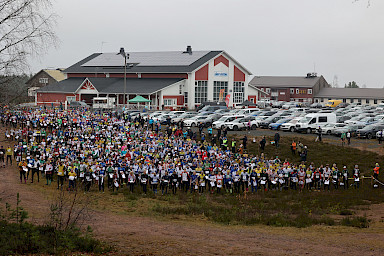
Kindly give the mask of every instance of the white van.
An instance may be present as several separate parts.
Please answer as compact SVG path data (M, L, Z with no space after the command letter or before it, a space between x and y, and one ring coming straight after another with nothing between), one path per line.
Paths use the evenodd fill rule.
M308 133L310 133L315 130L320 126L321 127L329 123L336 123L336 114L332 113L311 113L313 114L308 114L306 115L296 123L296 130L299 131L305 131Z

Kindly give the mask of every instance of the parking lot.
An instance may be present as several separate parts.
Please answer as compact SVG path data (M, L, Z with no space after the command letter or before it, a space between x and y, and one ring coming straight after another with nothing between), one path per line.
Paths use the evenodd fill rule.
M255 107L236 109L228 109L224 106L207 106L197 111L157 111L143 114L145 118L152 119L154 123L167 124L181 124L185 127L211 127L214 129L225 129L229 131L255 130L257 128L262 129L265 133L265 135L274 134L274 131L286 131L303 134L321 133L324 135L330 135L330 139L346 136L370 139L376 139L381 136L384 128L384 117L383 106L380 104L376 106L351 104L349 105L344 104L343 107L326 108L322 107L317 103L312 105L318 107L306 107L295 105L291 102L290 104L281 104L267 108L259 108ZM132 111L128 113L134 118L139 112Z

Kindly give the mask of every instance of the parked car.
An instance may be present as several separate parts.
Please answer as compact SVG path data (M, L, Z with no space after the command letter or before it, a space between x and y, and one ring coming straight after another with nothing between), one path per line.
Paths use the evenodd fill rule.
M230 122L225 123L224 126L228 128L229 130L233 130L235 131L239 130L246 129L248 128L248 124L257 118L252 116L246 116L248 117L240 118L236 119Z
M282 124L286 123L292 120L293 119L289 117L287 118L283 118L274 123L269 124L268 128L274 130L279 130Z
M378 123L380 124L374 124L363 127L365 128L359 129L358 129L356 133L357 133L357 137L362 138L366 138L370 139L375 138L377 131L382 130L384 129L384 124L382 123Z
M343 123L329 123L322 127L322 134L329 134L327 135L333 134L333 133L335 129L347 126L347 124Z
M283 131L288 131L292 132L296 131L296 127L295 127L297 122L304 117L296 117L292 119L288 122L282 124L280 128Z
M377 122L377 120L373 117L365 117L360 120L355 122L354 124L367 125L369 125Z
M267 118L264 120L260 122L259 123L259 127L262 128L267 129L269 126L269 124L277 122L279 120L285 118L281 116L272 116L268 118Z
M172 118L171 122L173 123L177 123L181 121L183 121L197 115L197 112L186 112L176 117Z
M205 106L198 111L199 112L213 112L219 109L227 109L227 106L226 105L222 106L223 105L219 105L211 106L207 105Z
M333 131L333 135L338 136L340 137L342 133L347 133L348 131L350 132L352 137L356 136L356 131L359 129L365 128L364 127L363 125L359 125L351 124L352 125L347 125L343 127L340 127L336 129Z
M209 116L195 116L189 119L184 120L183 123L184 121L184 126L191 127L197 127L200 122L206 123L204 122L211 120Z
M227 115L223 116L212 124L213 128L218 129L220 129L224 127L225 125L225 123L231 122L236 119L243 118L244 118L244 115Z
M313 103L309 106L312 108L321 108L324 106L320 103Z
M295 102L288 102L282 105L283 110L284 109L288 109L293 108L297 106L297 103Z
M246 109L242 109L237 111L236 114L243 115L252 115L252 113L257 112L258 112L261 110L257 108L248 108Z
M85 102L79 101L72 101L68 104L68 108L72 109L79 108L84 108L88 109L89 107Z
M346 115L341 115L343 116L337 116L337 121L338 123L342 123L346 121L351 119L351 117Z

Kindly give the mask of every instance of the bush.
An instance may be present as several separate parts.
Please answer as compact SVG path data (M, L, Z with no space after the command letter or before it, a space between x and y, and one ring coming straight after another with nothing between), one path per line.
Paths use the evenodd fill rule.
M353 215L353 212L351 210L347 209L344 209L340 211L340 215Z
M10 223L6 221L0 221L0 228L2 232L0 234L0 255L36 253L40 254L44 253L49 254L65 254L69 252L83 252L102 253L110 251L111 248L106 247L99 241L93 238L90 229L84 236L78 228L73 228L62 231L57 230L53 227L47 226L39 226L28 223L23 223L19 224L15 223Z
M363 217L359 216L357 217L346 217L341 220L341 225L354 227L361 228L368 228L369 226L369 221L365 216Z

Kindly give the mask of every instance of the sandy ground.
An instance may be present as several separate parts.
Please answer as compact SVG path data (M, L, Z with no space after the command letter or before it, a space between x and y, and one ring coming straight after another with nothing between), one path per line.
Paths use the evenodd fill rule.
M138 217L104 211L91 210L91 217L85 223L93 228L95 236L116 246L117 252L111 253L118 255L249 255L344 255L384 255L384 224L377 215L384 214L384 207L380 205L371 207L369 215L376 216L375 221L369 229L360 229L341 227L332 227L318 226L304 229L290 228L278 228L263 226L251 226L253 227L215 225L201 220L195 222L178 220L172 221L165 221L144 217ZM20 193L21 204L29 213L30 217L29 222L44 223L47 219L50 202L44 190L34 184L20 184L18 177L18 172L15 166L10 166L6 168L0 168L1 179L0 184L0 198L14 206L16 201L16 194Z
M250 227L238 226L226 226L215 224L199 219L195 221L187 220L161 220L153 218L133 216L129 214L119 214L107 209L103 210L90 209L90 215L85 224L91 226L96 237L114 245L117 250L110 255L360 255L384 255L384 205L372 205L368 211L359 212L359 216L365 214L373 221L368 229L361 229L336 226L338 227L316 226L302 229L294 228L280 228L264 226L254 226ZM21 204L29 213L28 221L36 223L47 223L52 194L52 190L48 191L35 184L20 184L18 171L15 165L0 169L0 197L3 202L8 202L14 207L16 203L16 194L20 193ZM352 146L361 147L358 143ZM46 182L42 178L39 183ZM0 141L2 145L6 143Z

